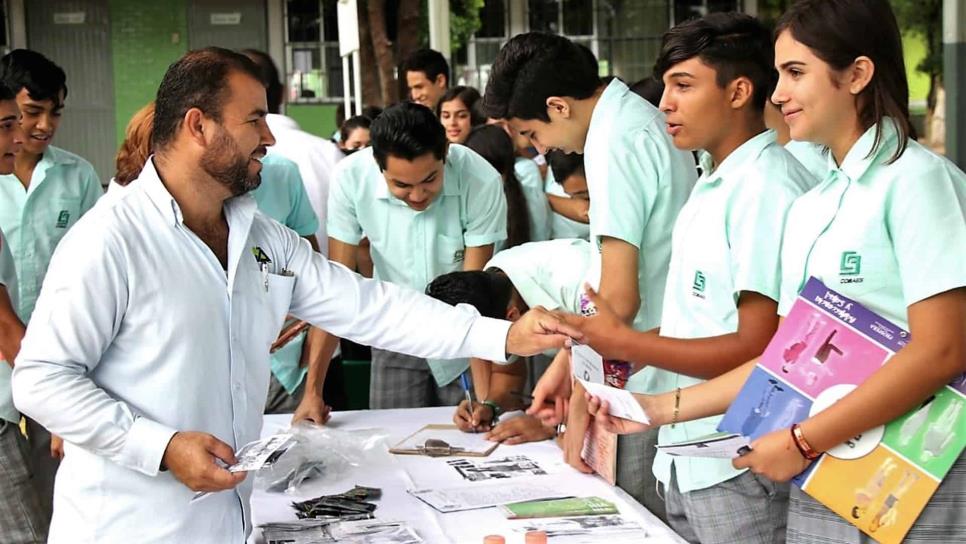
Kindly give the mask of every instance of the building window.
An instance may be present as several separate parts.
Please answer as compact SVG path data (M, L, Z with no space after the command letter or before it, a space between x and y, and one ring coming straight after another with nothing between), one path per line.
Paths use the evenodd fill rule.
M482 93L486 83L491 65L503 44L507 41L509 23L507 7L508 3L516 0L487 0L480 12L481 27L467 43L465 47L454 53L452 65L453 79L455 84L475 87Z
M287 0L285 4L285 35L286 79L289 103L338 102L343 95L342 80L342 63L339 51L336 7L338 0Z

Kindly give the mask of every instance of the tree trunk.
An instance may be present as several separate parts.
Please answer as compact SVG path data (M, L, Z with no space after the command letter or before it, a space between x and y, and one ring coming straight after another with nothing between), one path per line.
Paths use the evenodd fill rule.
M421 13L421 0L399 0L397 23L397 60L396 64L397 68L411 53L419 48L419 40ZM405 79L405 74L398 72L399 80L397 86L399 95L404 99L408 98L408 90Z
M363 105L385 106L380 95L378 67L375 59L370 31L366 2L361 1L357 4L360 36L360 59L362 70L362 87Z
M395 60L392 48L393 44L388 38L386 27L385 0L369 0L367 6L369 27L375 60L378 67L380 90L383 105L388 105L396 102L397 98L396 91L396 83L394 75Z

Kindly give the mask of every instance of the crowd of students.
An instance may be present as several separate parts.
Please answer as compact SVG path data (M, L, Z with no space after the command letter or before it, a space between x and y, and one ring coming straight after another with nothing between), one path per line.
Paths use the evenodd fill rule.
M748 14L715 13L681 23L665 33L652 76L629 86L617 78L601 78L592 52L564 37L534 32L511 37L492 65L485 90L450 85L449 66L436 51L419 50L401 66L411 101L346 118L332 140L308 134L282 112L284 89L272 59L263 52L192 51L169 68L155 101L133 115L105 196L89 162L52 145L69 88L63 70L37 52L17 49L0 59L0 349L0 458L5 491L0 498L0 535L5 542L33 542L50 540L95 539L136 526L123 505L91 518L97 478L117 478L117 497L128 499L159 485L157 520L142 534L158 542L194 533L207 516L238 506L212 500L202 513L170 504L188 489L240 489L237 516L225 512L209 530L249 531L248 484L211 464L232 458L230 444L257 432L256 413L281 413L324 425L333 405L342 406L340 335L372 345L370 409L456 405L453 420L463 430L509 444L556 438L567 463L587 473L580 451L590 425L619 434L617 483L690 542L866 542L869 537L788 483L820 452L907 412L966 369L966 175L914 139L899 29L886 0L798 0L770 31ZM892 361L836 404L789 429L765 435L738 459L672 458L654 447L712 433L810 275L911 331L911 341ZM562 332L612 358L635 364L627 385L652 419L650 426L619 419L572 380ZM906 538L910 542L966 540L966 466L960 457ZM233 390L199 405L158 409L167 393L183 403L192 396L162 388L207 389L152 368L159 390L132 383L147 360ZM159 339L138 343L160 289L183 289L171 317L158 316ZM198 335L206 321L231 333L208 333L195 354L172 348L182 325ZM87 261L80 242L59 244L91 208L82 228L106 270ZM200 353L229 361L230 372L190 370L185 365ZM230 288L227 307L203 292L212 267ZM191 255L190 287L151 274L182 274L175 264ZM53 483L64 449L64 435L75 481ZM475 321L460 307L450 315L413 292L478 311ZM469 371L477 400L471 412L458 377ZM172 218L192 235L151 234ZM237 282L247 274L264 283L264 295ZM302 331L283 344L274 337L297 324ZM192 296L198 314L177 325ZM861 270L842 268L847 253L861 260ZM592 318L579 315L588 300L598 309ZM522 409L526 415L500 421L504 412ZM125 369L123 361L136 355L145 361ZM346 269L385 283L352 279ZM504 336L506 348L481 341ZM30 327L36 305L43 318ZM234 538L208 531L216 541Z

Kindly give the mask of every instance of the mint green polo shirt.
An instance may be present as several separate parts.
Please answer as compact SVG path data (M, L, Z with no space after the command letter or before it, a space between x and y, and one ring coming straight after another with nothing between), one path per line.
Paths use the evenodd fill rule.
M375 278L424 292L427 285L437 276L462 269L465 248L490 245L506 238L506 202L499 173L480 155L461 145L450 143L443 171L443 188L426 210L416 211L390 194L385 177L379 169L370 148L359 151L340 162L335 169L329 196L327 226L329 236L347 244L358 244L364 234L369 238ZM429 361L438 385L447 385L469 366L468 360L457 363Z
M966 175L951 162L910 139L902 156L891 164L886 164L897 148L899 135L890 119L881 123L883 137L880 146L874 152L875 126L868 129L853 146L839 167L829 155L828 174L817 187L797 200L790 211L782 251L782 277L779 313L785 316L808 277L815 276L829 287L857 301L903 328L908 328L907 307L926 298L966 285Z
M17 281L14 260L2 232L0 232L0 286L5 288L14 308L17 308ZM12 370L8 362L0 358L0 418L15 424L19 423L20 416L13 403L11 385L11 378Z
M507 276L528 307L542 306L548 309L557 309L576 314L580 312L580 297L583 291L583 285L592 260L598 258L588 241L580 239L562 239L527 243L498 252L487 264L486 268L496 267L502 270Z
M311 206L296 163L278 155L265 155L262 160L261 185L251 193L255 199L259 210L296 232L301 236L313 236L319 227L319 220Z
M580 238L588 241L590 235L590 225L575 221L555 212L551 211L550 226L550 233L551 239L557 239ZM561 185L556 182L551 169L548 168L544 188L546 194L558 196L565 198L570 198Z
M0 175L0 229L5 233L14 259L19 285L17 313L24 322L28 322L32 313L53 252L61 239L83 214L93 207L103 190L96 173L89 162L75 154L50 145L34 169L29 186L26 190L14 174Z
M319 220L310 204L296 163L278 155L265 155L262 160L261 185L251 193L255 200L260 211L303 236L314 236L319 227ZM295 392L307 373L307 368L300 366L300 362L306 333L303 333L270 356L271 372L290 395Z
M634 329L643 331L659 326L671 249L671 232L678 214L692 188L697 177L692 153L676 149L665 128L665 117L659 110L639 96L631 92L625 84L615 79L604 90L593 111L584 148L584 162L590 196L591 242L599 250L601 237L611 237L622 240L638 248L638 285L641 298L639 311L633 322ZM649 367L633 375L626 388L639 392L651 392L653 370Z
M672 238L672 251L663 308L660 335L688 339L712 337L735 333L738 328L738 299L741 291L753 291L777 301L779 297L781 240L787 214L793 201L817 183L810 173L776 141L775 131L768 130L746 141L715 168L708 153L701 152L701 175L675 223ZM732 478L742 472L734 469L730 460L692 457L673 457L659 451L653 466L654 475L667 486L670 481L672 464L676 467L677 485L682 492L707 488ZM660 428L659 444L668 444L698 437L715 432L721 415ZM654 384L657 391L668 391L701 383L701 379L655 368Z
M533 160L522 157L517 157L514 166L514 172L522 187L528 210L530 229L530 242L536 242L550 239L551 220L550 216L551 212L544 188L544 182L537 165Z
M791 140L783 146L790 153L807 169L816 180L823 180L828 170L828 152L826 147L820 144L802 141Z

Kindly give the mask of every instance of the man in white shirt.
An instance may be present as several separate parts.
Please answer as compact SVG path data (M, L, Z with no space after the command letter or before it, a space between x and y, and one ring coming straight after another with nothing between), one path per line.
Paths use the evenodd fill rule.
M191 51L167 70L157 95L153 140L156 152L132 187L118 198L101 202L70 231L56 251L34 314L34 326L28 328L13 375L14 402L19 409L65 439L67 451L58 475L49 542L121 542L135 537L138 542L244 542L251 528L249 499L253 483L243 473L232 474L215 462L235 463L234 450L259 436L269 374L269 349L287 313L357 341L425 357L452 358L470 356L506 361L507 352L526 355L562 345L566 328L540 308L513 324L485 318L468 308L454 308L414 292L360 277L326 260L295 233L256 211L255 200L244 194L260 184L261 157L275 141L265 122L266 97L254 66L246 57L221 48ZM189 505L194 491L225 491Z
M242 52L257 65L267 92L268 106L268 114L265 119L276 141L275 145L270 148L269 153L280 155L296 163L312 207L319 219L319 227L316 233L319 249L324 255L328 255L328 237L326 227L326 213L331 173L336 163L345 156L335 143L301 130L297 122L293 119L280 113L283 101L284 87L279 78L279 72L272 59L265 52L249 49Z

